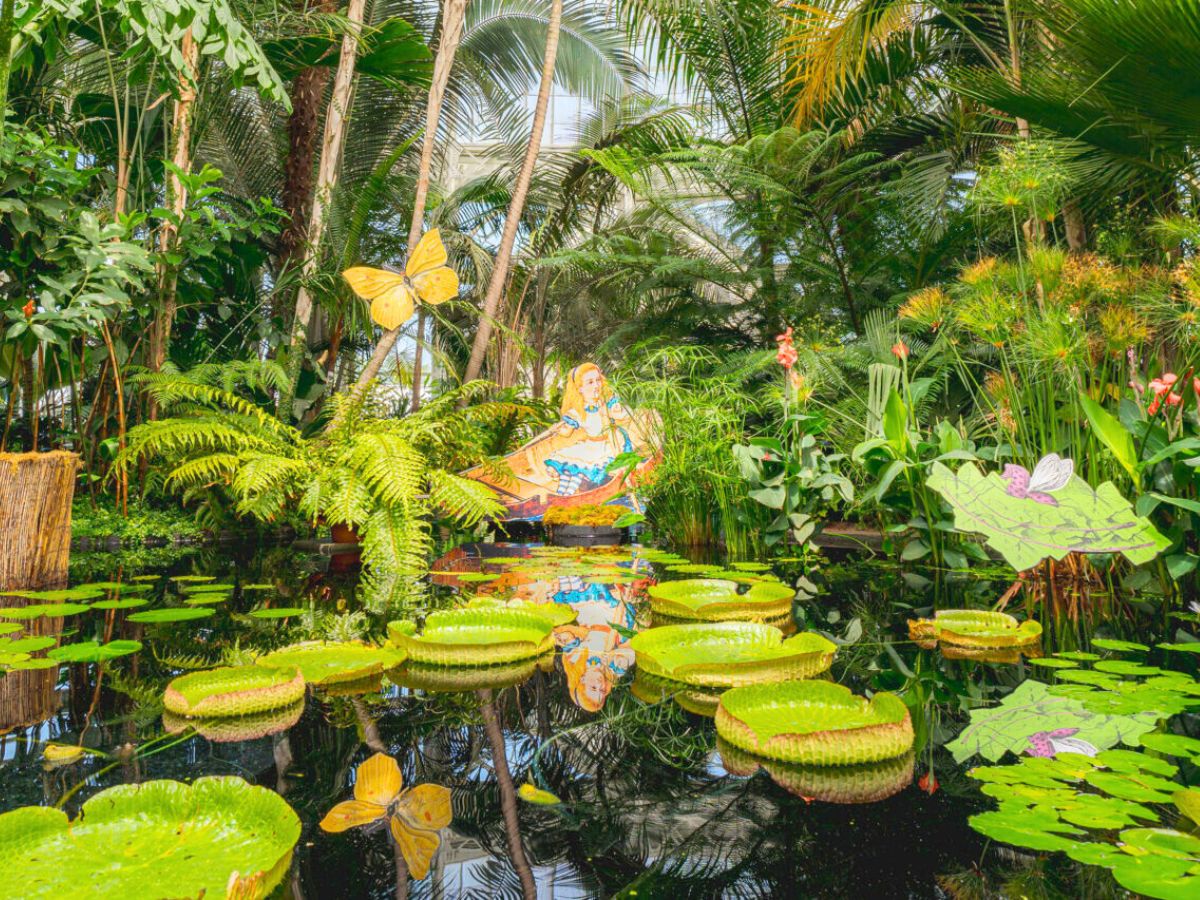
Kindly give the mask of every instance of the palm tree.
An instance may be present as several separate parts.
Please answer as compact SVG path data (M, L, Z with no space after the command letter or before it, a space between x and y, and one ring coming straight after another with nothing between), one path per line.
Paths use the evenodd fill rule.
M483 360L491 334L493 322L506 281L517 231L540 148L554 75L562 13L562 0L552 0L540 86L531 122L529 139L523 163L516 180L495 262L483 303L480 322L476 333L464 377L468 381L476 379L482 368Z

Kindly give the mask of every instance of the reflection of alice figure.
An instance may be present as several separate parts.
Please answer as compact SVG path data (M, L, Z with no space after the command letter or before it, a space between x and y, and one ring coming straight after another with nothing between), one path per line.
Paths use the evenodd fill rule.
M555 635L563 650L563 664L572 700L584 710L595 712L602 708L613 686L634 662L634 651L623 644L622 636L614 629L606 625L581 626L571 625L556 629Z
M609 386L601 371L595 364L585 363L572 370L568 377L561 408L561 420L553 430L549 451L543 462L550 476L556 480L555 493L560 496L568 496L601 484L611 478L606 468L619 455L633 450L633 443L627 429L631 418Z

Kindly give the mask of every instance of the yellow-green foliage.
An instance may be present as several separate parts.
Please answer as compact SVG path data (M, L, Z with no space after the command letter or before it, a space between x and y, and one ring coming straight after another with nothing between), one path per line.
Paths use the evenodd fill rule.
M610 526L629 510L622 507L613 505L586 504L572 507L551 506L543 516L543 523L547 525L571 525Z

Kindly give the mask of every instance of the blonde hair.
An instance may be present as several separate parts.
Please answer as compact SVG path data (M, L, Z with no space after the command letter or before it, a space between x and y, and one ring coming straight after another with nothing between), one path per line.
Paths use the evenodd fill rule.
M568 691L573 702L587 712L597 712L602 708L615 679L609 667L601 664L602 673L606 684L605 697L598 701L588 694L583 684L583 676L588 669L589 652L586 647L581 645L578 650L563 654L562 661L568 684Z
M571 370L567 378L559 414L565 415L573 410L578 414L582 414L585 410L587 404L582 395L582 383L585 376L589 373L595 371L601 379L600 405L602 410L606 408L608 401L615 395L601 369L595 363L583 363Z

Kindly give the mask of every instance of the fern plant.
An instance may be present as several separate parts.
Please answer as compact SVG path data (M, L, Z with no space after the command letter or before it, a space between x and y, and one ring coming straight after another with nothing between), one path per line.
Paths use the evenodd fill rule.
M333 399L331 424L311 435L278 420L266 407L287 375L279 364L268 362L199 367L187 373L161 372L137 377L167 417L141 424L129 432L126 450L118 457L117 467L124 470L145 458L165 468L164 486L193 498L213 490L227 494L238 514L268 523L296 511L314 523L343 524L362 534L364 564L379 572L421 573L428 567L432 522L439 516L468 529L504 510L488 487L453 473L478 458L487 442L487 422L514 415L513 404L480 403L457 410L457 402L465 391L469 400L479 389L470 384L429 404L418 413L399 419L379 418L368 395L357 400Z

